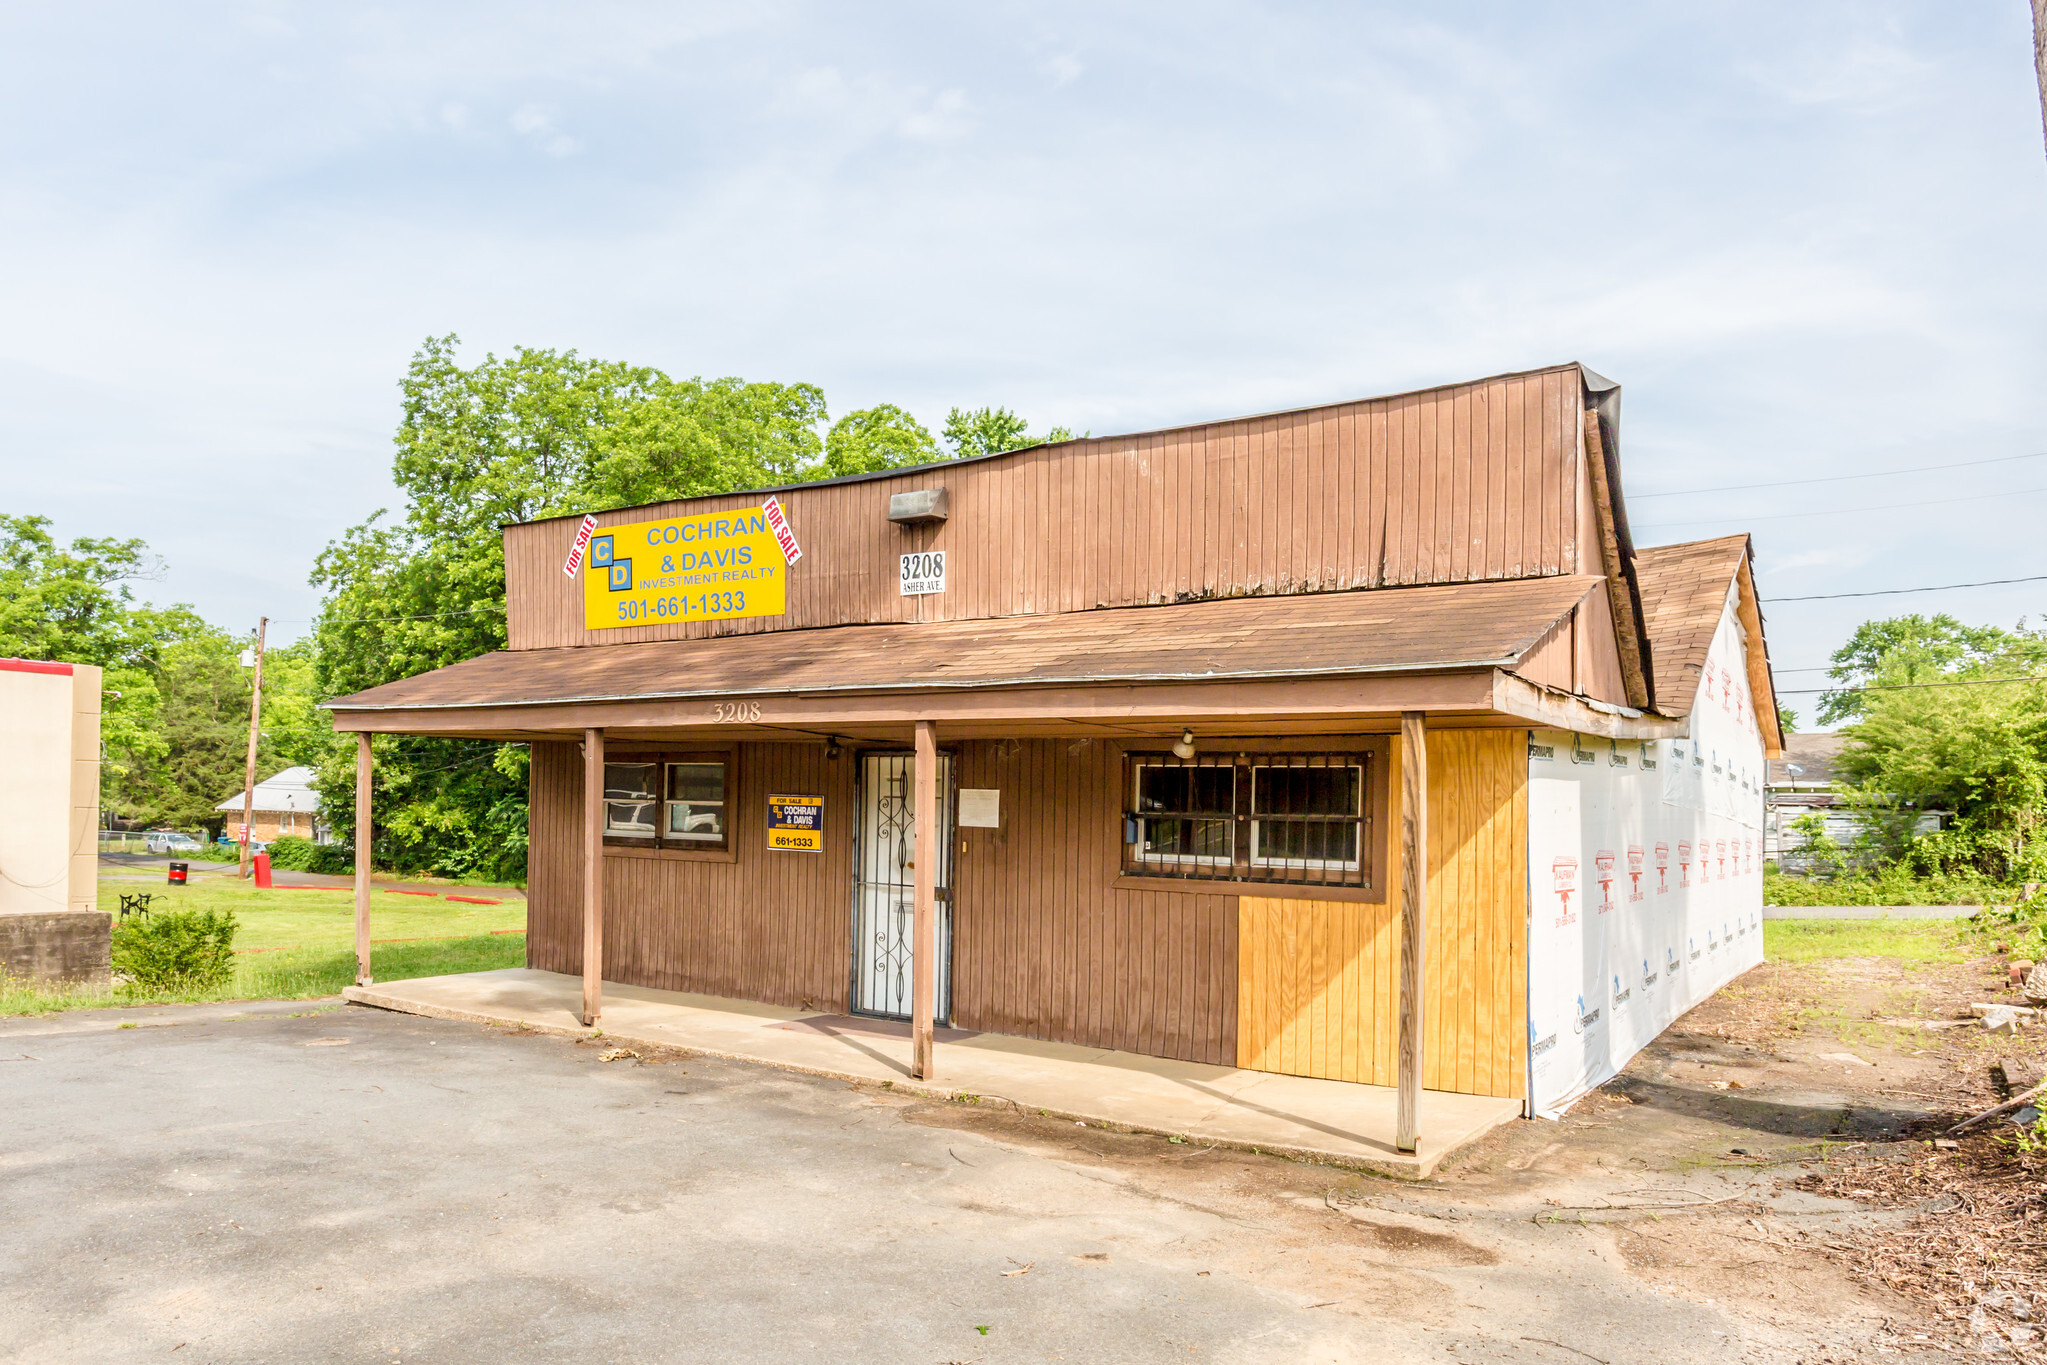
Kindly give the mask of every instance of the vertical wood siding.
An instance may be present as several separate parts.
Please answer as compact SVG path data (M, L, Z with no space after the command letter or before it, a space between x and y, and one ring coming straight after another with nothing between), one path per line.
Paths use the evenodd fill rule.
M615 855L605 858L605 978L612 982L835 1011L846 1008L849 979L853 765L849 759L826 760L822 746L758 744L739 748L727 801L736 861L689 861ZM576 974L582 970L580 893L581 851L575 837L583 783L575 744L537 743L533 746L529 803L529 966ZM820 855L766 849L765 804L770 790L826 795L825 849Z
M1227 596L1436 583L1600 571L1596 551L1581 564L1580 544L1594 544L1579 435L1582 396L1575 366L1412 394L1128 437L1082 440L950 468L850 484L793 489L779 494L805 555L788 580L785 616L584 631L580 584L560 572L578 522L572 518L506 529L509 647L516 649L684 638L866 622L982 618ZM897 528L884 516L890 494L937 484L950 489L952 517L934 528ZM910 599L898 594L897 555L922 548L949 552L948 592ZM760 495L731 495L597 515L603 526L757 505Z
M1236 899L1235 894L1119 889L1122 759L1116 747L1099 741L1030 740L964 743L955 748L958 786L1000 790L1001 828L961 830L955 877L954 1018L960 1027L1230 1066L1236 1055Z
M962 830L955 859L953 1021L961 1027L1229 1066L1236 1059L1236 896L1119 889L1121 756L1111 744L1058 741L969 742L954 747L957 785L1000 790L1002 828ZM741 745L732 808L737 857L731 864L616 857L606 858L606 980L834 1011L848 1008L855 758L826 761L817 745ZM579 846L580 761L574 744L534 744L530 805L529 966L557 972L580 973ZM824 790L826 797L826 852L810 855L765 850L764 805L768 790Z
M1429 733L1428 958L1425 979L1425 1088L1515 1098L1522 1094L1526 1054L1526 731L1438 731ZM1238 1065L1252 1069L1386 1085L1395 1084L1399 955L1397 858L1389 860L1393 882L1385 905L1242 897L1239 909ZM1390 776L1391 801L1398 803L1400 787L1396 750ZM1398 828L1398 809L1389 812L1388 827Z

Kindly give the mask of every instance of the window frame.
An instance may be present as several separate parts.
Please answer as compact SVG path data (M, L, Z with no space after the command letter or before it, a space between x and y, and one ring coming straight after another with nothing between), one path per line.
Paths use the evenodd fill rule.
M1308 742L1218 740L1206 742L1192 760L1182 760L1163 749L1125 747L1122 757L1121 842L1117 858L1118 882L1132 886L1239 888L1243 894L1326 894L1334 898L1383 901L1384 840L1378 813L1385 809L1386 739L1375 737L1351 741L1326 739ZM1262 771L1343 767L1356 770L1356 815L1313 815L1256 811L1257 782ZM1142 771L1154 767L1224 768L1232 771L1229 812L1144 810L1138 794ZM1197 855L1146 856L1144 839L1148 820L1173 819L1229 819L1229 855L1197 860ZM1267 827L1279 825L1349 825L1354 831L1355 860L1292 857L1260 851L1270 837Z
M736 793L738 765L736 751L727 749L708 750L704 750L608 751L603 758L607 767L616 764L651 764L656 768L654 794L654 832L652 836L614 834L610 829L608 805L602 842L608 850L638 850L666 855L729 855L735 850L734 825L738 807ZM715 763L723 767L722 829L716 840L667 833L670 771L675 765Z

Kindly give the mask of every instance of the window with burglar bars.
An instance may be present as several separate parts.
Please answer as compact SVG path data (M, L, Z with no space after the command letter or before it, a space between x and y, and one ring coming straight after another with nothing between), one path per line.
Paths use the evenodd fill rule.
M1368 753L1335 754L1287 753L1198 756L1183 760L1171 755L1131 754L1127 760L1123 871L1130 875L1371 888L1367 774Z

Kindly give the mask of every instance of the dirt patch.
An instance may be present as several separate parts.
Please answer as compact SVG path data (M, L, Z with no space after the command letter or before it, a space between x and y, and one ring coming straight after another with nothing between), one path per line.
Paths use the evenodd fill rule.
M2047 1066L2043 1034L1989 1035L1968 1014L1973 1002L2015 1003L2001 956L1983 951L1962 962L1838 959L1762 965L1679 1021L1612 1082L1581 1100L1561 1121L1512 1123L1455 1157L1429 1182L1406 1182L1310 1163L1204 1148L1058 1120L994 1100L967 1106L898 1098L904 1122L975 1131L1031 1151L1113 1172L1120 1183L1287 1235L1299 1259L1233 1266L1278 1288L1346 1298L1355 1311L1398 1312L1443 1331L1499 1330L1486 1293L1444 1290L1431 1275L1571 1273L1596 1293L1646 1293L1732 1315L1756 1359L1859 1360L1894 1351L1910 1359L1977 1358L1987 1349L2019 1361L2047 1361L2036 1332L2047 1306L2047 1154L2018 1153L2008 1125L1937 1153L1930 1137L1959 1118L1998 1101L1990 1065Z

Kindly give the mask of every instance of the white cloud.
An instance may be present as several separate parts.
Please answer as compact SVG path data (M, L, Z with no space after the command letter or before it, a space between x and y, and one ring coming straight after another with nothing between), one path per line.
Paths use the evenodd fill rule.
M571 155L581 149L581 143L556 128L553 112L541 106L529 104L514 111L508 120L509 126L549 155L558 157Z
M898 130L903 137L920 142L945 143L960 141L972 133L973 121L968 100L963 90L955 88L940 92L926 104L900 120Z
M399 375L421 336L458 331L470 356L530 343L694 372L819 382L836 412L890 400L937 421L953 403L992 403L1102 433L1328 401L1581 357L1627 385L1622 447L1630 490L1756 481L2045 448L2037 375L2047 371L2047 182L2039 175L2038 106L2011 17L1895 0L1884 17L1736 8L1589 18L1562 4L1501 8L1450 29L1370 6L1129 12L1053 1L1026 16L966 8L902 17L790 2L708 8L453 2L441 8L266 6L298 31L137 6L116 26L48 6L0 46L0 118L40 134L0 146L0 377L0 468L11 508L53 514L67 534L145 535L171 564L165 591L225 620L311 615L311 553L394 494L387 481ZM2047 497L1755 524L1767 596L2011 576ZM1819 657L1881 600L1789 606L1771 620L1779 658ZM1830 506L1827 486L1732 495L1693 515L1790 512ZM2033 486L1985 474L1900 481L1869 504ZM218 488L260 489L265 511L230 538L218 534ZM1970 600L1983 620L2039 611L2018 589ZM1643 500L1635 521L1680 520L1668 500Z

